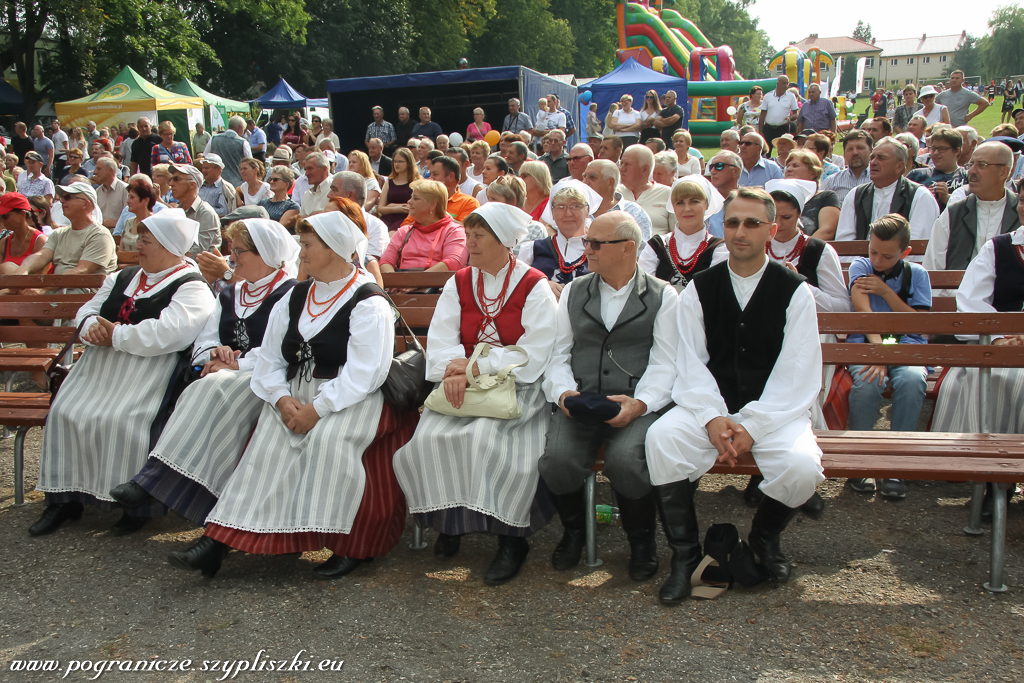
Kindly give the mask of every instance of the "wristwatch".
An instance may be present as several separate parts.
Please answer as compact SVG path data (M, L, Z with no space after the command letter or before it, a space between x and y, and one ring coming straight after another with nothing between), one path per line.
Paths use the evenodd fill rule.
M233 270L229 269L224 272L224 273L222 277L225 281L230 281L233 277Z

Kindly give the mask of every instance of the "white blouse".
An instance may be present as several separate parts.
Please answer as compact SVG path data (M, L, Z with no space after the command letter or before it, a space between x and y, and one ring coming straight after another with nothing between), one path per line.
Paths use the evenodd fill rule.
M254 194L249 194L247 182L243 182L241 188L245 205L256 205L262 200L272 198L273 194L268 183L262 182Z
M215 297L214 309L195 342L193 357L193 364L204 364L211 359L209 352L225 344L221 342L219 329L222 312L222 308L219 297ZM259 309L259 305L247 307L242 304L240 291L245 282L234 283L234 312L237 318L243 319L247 318ZM248 352L237 359L240 371L251 371L254 367L259 354L259 347L253 347ZM275 269L270 275L250 284L253 289L261 287L271 282L280 271ZM268 295L290 281L286 276L279 280Z
M663 288L661 305L655 320L653 332L654 342L649 355L649 363L634 390L634 398L643 401L647 407L646 415L658 411L670 403L672 389L675 379L676 320L678 297L674 288L667 286ZM567 391L579 390L571 365L572 351L575 341L569 310L569 293L574 282L566 283L558 302L556 322L556 336L552 358L544 374L543 388L549 401L557 405L562 394ZM602 322L609 331L613 328L633 289L638 270L627 284L619 290L614 290L601 279L598 286L601 296Z
M203 281L181 283L169 304L156 319L148 319L132 325L118 323L113 332L113 349L145 357L151 357L182 351L193 343L202 329L214 307L215 301L208 285ZM146 273L148 283L157 282L151 289L135 298L137 300L149 298L159 293L176 280L190 273L199 273L198 268L190 263L188 267L170 275L180 264L156 273ZM76 320L79 325L89 317L98 316L101 308L115 286L118 271L107 276L102 286L92 299L79 309ZM140 269L130 281L124 293L131 297L138 286L144 271Z
M375 258L379 260L390 241L387 225L382 220L363 210L363 216L366 223L368 242L367 255Z
M372 296L356 305L352 310L346 362L336 377L321 384L312 403L317 413L322 417L354 405L364 400L384 383L390 369L394 348L394 317L390 305L382 296ZM288 363L282 355L282 343L290 323L289 294L281 299L272 311L250 385L256 395L275 406L280 398L291 395L287 374ZM339 292L353 278L357 278L356 283L336 301L329 312L316 318L310 316L304 304L298 323L298 332L305 341L311 339L327 325L363 284L376 282L366 271L354 270L347 278L329 283L316 282L316 295L318 300L328 299Z
M563 259L568 263L572 263L578 260L584 253L584 247L582 241L586 234L566 239L560 232L556 232L554 236L554 241L562 255ZM525 265L532 265L534 258L534 249L533 242L528 242L521 245L518 257L518 260ZM554 280L554 273L550 279Z
M850 297L843 274L840 260L834 248L826 243L816 269L819 287L810 286L815 299L816 307L819 312L848 312L852 310ZM795 247L800 235L799 231L796 236L784 243L773 240L771 244L771 248L775 255L786 255ZM799 255L792 262L795 268L800 262ZM774 259L784 265L783 259Z
M995 309L993 305L995 290L996 268L994 243L991 239L982 246L979 253L971 262L966 269L960 285L956 292L957 308L958 312L977 313L994 313ZM1024 227L1018 227L1011 235L1011 243L1016 246L1024 245ZM956 335L962 341L975 341L979 338L975 335ZM1005 336L1001 334L992 334L993 339Z
M514 371L518 382L531 383L539 380L550 359L555 339L556 302L551 289L541 281L536 284L527 295L522 314L523 335L516 344L526 350L529 356L528 363ZM428 332L427 357L427 380L440 382L450 361L469 358L461 339L461 307L455 277L447 281L437 302ZM478 360L479 373L496 373L506 366L524 360L521 353L503 348L492 346L488 356ZM495 277L472 268L471 281L476 302L475 288L478 277L483 277L485 297L497 297L503 285L508 266L506 265ZM508 298L512 294L530 267L521 259L517 259L509 284Z
M808 416L821 388L821 372L822 360L814 298L809 286L799 286L787 306L782 349L760 398L744 406L735 419L747 430L755 443L779 427L800 417ZM700 424L706 424L715 418L730 414L714 377L706 365L710 358L702 310L696 287L689 287L680 295L677 324L676 379L671 396L675 403L692 411ZM740 307L745 309L768 265L767 256L764 266L752 276L741 278L730 269L730 280Z
M703 241L708 235L707 230L702 230L691 235L687 235L676 227L671 234L654 236L663 240L667 250L669 238L674 234L676 249L681 259L685 260L691 257ZM643 270L651 275L655 275L659 262L657 254L649 243L645 243L639 257L638 265ZM714 249L712 265L728 258L728 253L724 241L718 244Z

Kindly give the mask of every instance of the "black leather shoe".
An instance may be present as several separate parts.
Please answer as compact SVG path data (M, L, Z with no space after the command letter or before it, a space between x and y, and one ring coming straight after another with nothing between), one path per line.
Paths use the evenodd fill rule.
M809 500L803 504L800 508L802 512L813 519L817 519L821 517L825 507L824 501L816 491Z
M110 490L109 495L123 507L129 509L134 509L155 501L155 499L140 485L133 481L128 481Z
M203 577L213 578L219 570L223 559L230 550L229 546L203 535L189 550L172 552L168 556L168 561L171 565L188 570L201 570Z
M126 510L122 516L111 528L112 535L117 536L122 536L130 534L142 528L148 522L147 518L131 516Z
M350 573L358 567L372 562L374 558L359 559L336 555L332 555L327 561L314 568L313 573L320 577L327 579L334 579L342 577Z
M47 505L38 521L28 528L29 535L35 537L49 534L57 530L65 520L80 520L84 507L80 501Z
M662 603L668 605L678 604L690 597L692 585L691 576L703 558L699 537L699 529L693 500L698 484L685 479L681 481L655 487L658 507L669 546L673 552L671 562L671 574L659 590L659 598Z
M982 506L982 517L987 520L991 521L993 514L994 492L998 490L996 485L991 483L986 485ZM1007 500L1008 505L1015 494L1016 485L1011 485L1005 492Z
M578 565L580 561L586 540L586 517L587 513L584 488L580 488L576 491L566 494L552 494L551 499L557 511L564 530L563 536L553 552L551 560L553 568L558 571L566 571ZM590 510L589 514L594 514L594 510Z
M622 525L630 545L631 552L629 564L629 575L633 581L647 581L657 573L659 567L656 538L657 522L656 492L652 491L638 499L630 499L620 493L617 495Z
M764 477L760 475L751 476L743 495L744 501L748 507L756 508L761 502L764 497L764 493L760 490L759 485L764 481Z
M455 556L459 552L461 544L461 536L455 535L439 534L435 542L433 551L435 555L446 558L450 558Z
M781 550L780 537L781 533L797 513L800 508L791 508L766 495L754 516L748 540L749 545L771 575L780 583L787 582L791 577L794 568Z
M498 539L498 552L488 569L484 581L487 585L494 586L505 584L516 577L530 549L529 543L525 538L500 535Z

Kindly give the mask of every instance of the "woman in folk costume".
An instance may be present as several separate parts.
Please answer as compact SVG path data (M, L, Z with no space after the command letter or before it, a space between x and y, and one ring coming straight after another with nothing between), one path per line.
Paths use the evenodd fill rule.
M197 267L184 257L198 237L199 223L188 219L181 209L167 209L144 220L138 228L139 265L109 275L95 296L78 311L77 320L83 331L81 340L88 345L80 361L75 364L51 408L44 433L37 489L46 493L46 507L40 519L28 531L36 537L55 531L65 520L80 518L85 502L105 510L119 507L107 492L139 471L159 437L172 407L191 356L190 349L214 308L214 298ZM157 503L126 511L113 528L114 534L126 534L141 528L149 518L167 513L165 506Z
M207 520L205 535L188 551L170 553L170 563L214 577L230 547L253 554L286 554L330 548L335 555L314 570L323 578L337 578L395 547L404 528L405 504L391 465L395 450L411 437L418 413L395 413L384 403L380 389L389 374L394 346L394 319L391 307L370 275L351 264L363 262L368 238L342 212L326 212L298 221L302 267L313 278L297 285L273 308L252 377L251 390L264 401L256 430Z
M256 425L264 401L253 393L249 385L272 309L296 283L298 245L281 223L265 219L247 219L233 223L228 229L237 282L221 291L215 306L195 344L191 365L202 367L202 380L191 383L178 400L176 410L142 470L133 479L110 490L110 495L125 508L132 509L158 501L191 521L202 526L228 481Z
M638 264L642 270L672 284L678 291L682 291L698 272L705 270L714 264L729 257L722 239L712 236L705 227L706 219L718 213L724 205L724 200L706 177L698 175L692 175L681 178L672 185L671 205L677 220L676 227L671 233L652 236L640 253Z
M538 459L543 454L550 413L541 390L541 376L550 358L554 345L556 302L543 274L513 257L511 250L526 234L531 218L522 209L491 201L468 215L465 224L471 266L458 271L446 284L440 296L429 328L427 351L427 380L442 382L446 398L456 409L462 405L467 385L466 371L469 358L480 341L490 345L489 354L477 361L474 373L496 373L511 364L527 362L515 370L517 400L522 415L512 419L452 416L425 409L412 440L395 454L395 470L418 526L435 528L440 533L433 552L448 558L457 554L463 533L486 532L498 535L498 553L483 579L490 585L499 585L515 578L530 548L526 538L545 524L554 513L546 489L539 485ZM527 351L528 360L518 351L502 347L516 345Z

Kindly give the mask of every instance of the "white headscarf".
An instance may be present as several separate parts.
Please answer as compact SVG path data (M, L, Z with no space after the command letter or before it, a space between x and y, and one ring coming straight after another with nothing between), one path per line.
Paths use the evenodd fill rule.
M478 215L484 219L499 241L506 247L513 248L528 234L528 228L532 220L531 216L517 207L498 202L489 202L471 212Z
M300 248L292 236L283 225L276 221L265 219L244 219L240 221L245 225L256 249L266 264L274 269L283 269L288 278L295 278L298 272L297 259Z
M329 248L347 260L351 258L353 253L358 254L358 262L361 266L365 260L368 243L366 235L346 216L337 210L306 217L306 219Z
M817 185L814 181L797 179L774 179L768 181L765 186L765 190L769 193L777 191L783 192L789 195L797 201L799 210L802 214L805 202L817 192Z
M163 247L173 254L179 257L184 257L198 240L200 224L186 217L184 210L177 208L169 208L152 215L143 220L143 224L148 228Z
M580 191L587 199L588 203L588 225L590 216L599 209L603 199L593 188L581 181L569 177L561 180L557 184L553 185L549 194L549 201L542 214L541 220L548 225L555 226L550 200L554 198L558 191L566 187L573 187Z
M704 215L705 220L713 216L721 211L724 205L724 199L711 183L709 179L702 175L696 174L692 174L677 179L672 185L673 189L678 184L685 181L689 181L698 184L704 192L708 205ZM674 207L670 199L670 204L669 209L673 211Z

